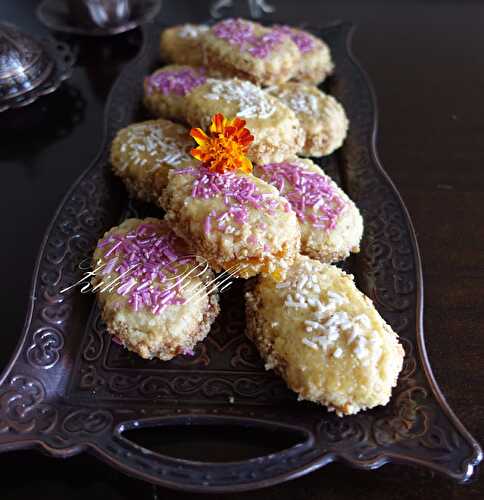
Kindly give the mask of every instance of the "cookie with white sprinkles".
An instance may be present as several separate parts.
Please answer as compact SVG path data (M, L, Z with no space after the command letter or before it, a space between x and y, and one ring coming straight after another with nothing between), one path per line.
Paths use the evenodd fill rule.
M288 106L250 82L237 79L222 80L214 79L207 79L206 83L193 90L188 97L187 116L188 123L194 127L206 128L210 122L212 116L220 112L228 118L240 117L246 121L247 125L254 137L254 141L249 148L247 156L256 163L265 163L281 161L298 153L303 147L305 140L305 133L295 114Z
M299 399L311 401L325 405L339 416L353 414L366 409L387 404L403 365L404 351L395 333L379 314L371 301L355 287L352 276L346 274L336 267L300 255L288 272L285 281L276 284L273 280L260 277L249 288L246 294L247 335L254 341L266 363L266 369L273 369L284 378L288 386L299 395Z
M129 219L107 232L97 245L93 257L94 276L92 282L108 332L127 348L145 358L156 358L168 360L179 354L191 353L197 342L204 339L219 311L217 290L212 286L213 274L204 262L199 262L190 252L187 247L169 228L165 222L151 217L143 220Z
M174 26L163 30L160 37L160 53L163 60L167 62L172 62L177 64L193 66L199 66L203 65L203 54L201 48L201 39L210 28L206 25L202 24L198 25L186 23L182 25Z
M333 96L326 94L313 85L302 83L290 82L282 85L270 87L267 91L280 100L294 112L305 132L305 142L300 154L304 156L318 157L328 155L342 146L348 130L349 122L343 107Z
M187 109L187 99L191 92L198 87L206 82L205 69L181 65L168 65L156 71L144 80L144 105L153 116L182 122L186 121Z
M286 198L290 203L297 216L301 231L301 253L324 262L332 263L345 259L352 252L358 252L363 232L363 220L356 205L352 201L323 170L310 160L295 157L284 162L255 166L254 174L278 189L282 196Z
M111 146L111 163L113 171L124 182L130 195L148 202L155 202L166 187L168 171L174 168L187 167L195 162L189 153L193 143L188 134L188 129L182 125L161 119L132 124L118 132Z

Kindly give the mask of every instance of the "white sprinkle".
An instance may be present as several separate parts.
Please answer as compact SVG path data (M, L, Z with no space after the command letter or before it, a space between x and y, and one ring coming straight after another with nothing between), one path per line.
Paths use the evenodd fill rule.
M343 352L343 350L339 347L334 351L333 356L336 358L340 358L342 356Z
M360 322L364 327L369 328L371 327L371 322L367 315L363 314L357 315L354 319L355 322Z
M307 303L303 301L296 301L291 295L287 295L285 302L285 305L288 307L301 308L305 308L304 309L308 307Z
M269 118L276 110L271 98L261 89L248 81L219 81L209 79L207 83L211 84L204 98L211 100L222 100L235 103L239 109L235 116L243 118L258 118L262 119Z
M296 113L301 113L316 116L320 114L319 108L318 97L312 94L308 93L288 91L284 91L276 96L281 100Z
M310 320L306 320L305 319L304 324L311 329L311 331L315 329L318 330L318 329L322 330L323 328L323 327L320 323Z
M209 27L205 25L200 25L186 24L177 33L180 38L191 39L197 38L201 34L208 31Z
M276 288L279 289L286 288L290 286L290 283L288 282L283 282L276 284Z
M328 295L329 299L330 299L336 303L336 305L341 305L348 302L348 299L344 296L332 291L328 291Z
M318 345L313 342L307 338L305 336L302 340L303 344L304 344L313 349L314 350L319 350Z

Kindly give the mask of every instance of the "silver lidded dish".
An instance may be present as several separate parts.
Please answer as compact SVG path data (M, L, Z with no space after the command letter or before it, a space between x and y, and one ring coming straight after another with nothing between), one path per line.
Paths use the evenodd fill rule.
M74 55L67 44L50 39L38 41L12 24L0 21L0 112L24 106L31 103L40 97L56 90L64 80L70 77L75 59Z

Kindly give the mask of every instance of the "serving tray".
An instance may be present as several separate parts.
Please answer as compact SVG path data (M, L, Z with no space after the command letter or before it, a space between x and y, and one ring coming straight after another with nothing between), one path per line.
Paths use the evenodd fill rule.
M337 460L361 469L375 469L390 461L425 466L465 483L483 456L480 448L449 408L434 379L426 353L422 326L423 292L421 265L414 231L401 198L379 162L375 149L376 111L374 96L366 75L350 54L351 25L343 23L312 31L329 43L338 69L325 85L345 106L352 126L342 150L318 163L343 186L362 211L366 228L361 252L344 264L355 276L358 287L373 299L380 313L400 335L406 354L402 373L389 405L341 419L317 405L298 402L279 377L265 370L257 352L244 335L243 283L237 281L222 296L222 312L207 339L198 345L194 356L177 358L169 362L145 361L111 341L99 316L93 295L80 293L79 288L60 292L82 278L87 262L100 235L127 216L161 215L155 208L129 201L121 184L111 175L108 162L109 144L117 130L144 117L141 106L142 78L160 64L158 57L159 25L144 27L144 50L126 67L110 94L106 109L104 141L98 157L68 192L46 232L35 269L28 315L19 345L0 381L0 451L34 447L54 457L68 457L86 450L127 474L175 489L206 492L246 490L278 483L309 472ZM241 436L254 429L261 443L276 439L289 447L242 460L230 461L223 448L217 461L173 456L149 448L155 440L129 440L135 430L156 427L160 442L169 442L174 428L187 432L188 441L192 427L223 434L224 429L235 429Z

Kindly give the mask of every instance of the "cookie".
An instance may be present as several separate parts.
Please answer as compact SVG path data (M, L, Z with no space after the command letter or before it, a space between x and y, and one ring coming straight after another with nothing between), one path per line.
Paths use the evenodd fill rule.
M202 48L204 55L204 63L210 70L211 74L218 74L227 77L236 77L253 82L260 85L269 85L286 82L295 75L299 67L300 51L290 37L278 30L269 29L251 21L230 18L217 23L206 32L201 40Z
M183 24L163 30L160 37L160 54L162 59L166 62L174 63L182 65L199 66L203 66L203 54L201 48L201 39L209 29L207 25Z
M206 128L214 114L221 113L228 118L239 117L245 120L248 128L255 138L248 152L248 158L257 163L267 163L281 161L296 154L302 149L305 139L304 131L294 112L280 101L250 82L237 79L222 80L208 78L206 83L193 90L187 98L187 120L192 126Z
M248 289L246 296L246 310L247 336L253 340L265 362L266 369L274 369L299 396L299 400L307 400L325 405L340 416L354 414L363 410L388 403L403 365L404 351L395 333L379 314L370 299L357 289L351 277L336 267L300 255L288 272L286 280L280 283L260 276Z
M267 91L285 104L295 113L305 132L305 143L300 154L304 156L318 157L328 155L341 147L346 137L349 124L344 108L334 97L323 92L313 85L302 83L290 82L282 85L270 87Z
M300 53L300 60L296 71L292 78L294 80L315 84L323 82L334 70L334 64L331 57L330 49L324 41L305 31L284 25L279 25L272 28L288 35L298 48Z
M219 311L217 290L211 285L213 274L203 262L198 262L190 253L183 241L176 237L165 222L151 217L143 220L129 219L107 232L97 245L93 258L94 275L92 284L96 292L102 318L106 322L107 331L128 349L147 359L155 357L167 361L177 355L191 353L197 342L204 339Z
M184 122L187 114L187 98L196 88L202 85L206 82L205 72L203 68L194 68L189 66L177 65L168 65L156 71L145 79L144 84L144 105L153 116L178 121Z
M286 200L279 196L277 189L252 175L238 172L227 172L223 173L211 172L203 167L170 171L168 179L168 183L159 203L166 211L166 220L174 232L190 244L193 252L205 258L216 272L226 270L239 277L246 278L261 273L272 276L277 279L284 277L287 267L291 264L299 250L300 242L300 232L295 214Z
M294 158L282 163L277 163L255 166L254 174L278 189L281 195L289 201L298 218L301 231L301 253L327 263L337 262L349 256L350 252L358 252L363 232L363 220L358 209L350 199L322 169L308 159Z
M158 199L166 185L168 171L173 168L185 167L194 163L194 159L190 154L190 150L193 146L193 142L186 127L163 119L142 122L130 125L117 133L111 147L111 163L113 171L125 184L131 196L135 197L148 202L154 202Z

